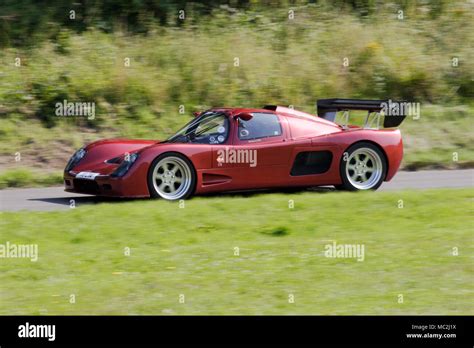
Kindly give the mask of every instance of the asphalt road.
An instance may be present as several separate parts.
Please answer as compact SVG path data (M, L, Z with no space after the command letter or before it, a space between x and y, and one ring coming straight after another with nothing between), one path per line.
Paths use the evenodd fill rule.
M92 204L102 202L119 202L124 200L97 197L85 195L68 193L63 191L63 187L49 187L46 188L6 189L0 191L0 211L15 211L24 210L43 211L65 209L69 209L71 204L72 199L76 207L86 204ZM451 188L473 187L474 177L474 169L467 169L463 170L445 170L429 171L407 172L399 172L391 182L383 183L379 191L389 191L409 189ZM330 190L333 188L323 188L320 190Z

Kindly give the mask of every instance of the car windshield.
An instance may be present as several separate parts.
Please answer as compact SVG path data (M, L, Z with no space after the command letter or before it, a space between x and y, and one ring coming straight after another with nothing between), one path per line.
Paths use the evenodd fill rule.
M191 121L174 135L169 138L166 142L181 143L190 143L213 144L219 144L223 143L227 140L229 128L229 122L226 115L222 112L217 112L209 111L203 113L199 116Z

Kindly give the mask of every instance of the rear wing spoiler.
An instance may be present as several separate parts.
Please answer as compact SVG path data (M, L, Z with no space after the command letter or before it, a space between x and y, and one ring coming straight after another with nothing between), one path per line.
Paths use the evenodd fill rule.
M383 100L341 99L322 99L317 101L317 112L319 117L335 123L337 112L344 111L343 115L345 122L342 126L347 128L349 121L349 110L367 110L368 112L364 124L364 128L379 128L381 115L384 115L383 126L385 128L397 127L402 123L406 116L405 114L392 115L385 113L385 110L389 110L390 105L394 103L403 103L399 101ZM375 122L377 126L373 126Z

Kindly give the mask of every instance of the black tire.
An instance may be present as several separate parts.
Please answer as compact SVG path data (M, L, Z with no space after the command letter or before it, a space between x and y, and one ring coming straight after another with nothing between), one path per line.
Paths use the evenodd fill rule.
M147 178L147 183L151 198L161 198L169 200L177 200L186 199L193 195L195 191L197 181L197 177L195 169L191 161L185 156L176 152L168 152L162 154L153 160L149 168ZM177 166L183 166L178 169L178 174L181 169L182 173L181 178L185 178L186 182L185 186L181 188L181 182L178 186L176 197L167 197L167 195L171 196L173 195L157 188L159 187L158 182L163 183L164 179L159 178L155 180L154 181L155 169L157 170L156 174L160 174L160 170L165 163L164 162L168 163L169 160L170 164L175 160ZM176 187L176 183L169 181L170 184L165 183L165 186L171 187L172 184L174 189ZM159 164L161 168L156 168ZM187 179L189 179L189 183L188 185ZM172 178L175 178L174 174Z
M368 142L359 142L349 147L345 152L341 160L340 167L340 173L342 181L342 185L334 186L338 189L353 191L364 190L374 190L378 189L385 179L387 171L387 161L385 155L378 146Z

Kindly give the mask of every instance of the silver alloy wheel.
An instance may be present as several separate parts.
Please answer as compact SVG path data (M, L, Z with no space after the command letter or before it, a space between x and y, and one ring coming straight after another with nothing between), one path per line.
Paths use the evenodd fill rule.
M347 161L346 170L346 176L352 186L360 190L368 190L375 186L379 181L383 172L383 166L382 161L378 153L371 149L366 147L360 148L351 153Z
M192 179L191 170L186 162L181 158L173 156L169 156L162 159L157 163L153 170L152 178L155 191L164 199L175 200L182 198L188 191L191 185Z

